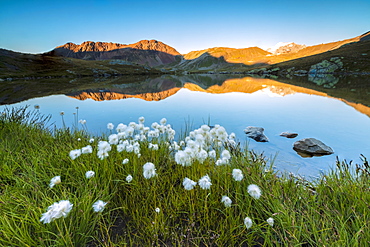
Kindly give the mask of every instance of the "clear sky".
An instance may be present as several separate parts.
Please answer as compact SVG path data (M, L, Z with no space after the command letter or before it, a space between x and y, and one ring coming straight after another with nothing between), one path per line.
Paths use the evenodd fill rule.
M62 1L56 0L0 0L0 47L10 50L31 53L42 53L69 42L79 44L85 41L99 41L131 44L143 39L155 39L163 42L177 49L180 53L220 46L226 47L241 48L256 46L263 48L273 47L277 42L294 42L300 44L312 45L351 38L362 34L370 30L370 0L308 0L304 1L276 0L205 0L185 1L175 0L168 1L146 0L100 0L92 1L66 0Z

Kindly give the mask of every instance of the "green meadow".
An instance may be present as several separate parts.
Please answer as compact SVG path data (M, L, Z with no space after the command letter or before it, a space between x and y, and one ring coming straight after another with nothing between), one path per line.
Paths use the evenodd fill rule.
M124 123L118 126L108 125L107 132L97 136L90 135L86 123L77 119L74 126L57 129L49 122L49 117L39 114L38 109L12 108L0 112L0 246L370 246L370 168L367 159L362 156L362 165L338 160L334 169L315 180L309 181L292 174L282 174L272 168L263 155L241 147L237 138L219 126L210 127L206 125L194 130L184 130L179 140L174 139L174 131L164 119L155 124L145 122L144 117L136 123ZM98 210L93 206L98 200L102 201ZM68 201L68 207L61 207L58 203Z

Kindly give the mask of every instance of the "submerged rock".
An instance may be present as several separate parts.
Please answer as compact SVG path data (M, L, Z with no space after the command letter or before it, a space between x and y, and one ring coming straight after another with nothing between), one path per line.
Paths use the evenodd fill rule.
M265 136L263 132L264 132L264 128L260 127L256 127L250 126L244 130L245 133L248 137L253 139L258 142L266 142L270 141L268 140L267 136Z
M279 135L287 138L294 138L298 136L298 134L297 133L283 132Z
M334 153L333 149L326 145L322 142L314 138L305 138L303 139L295 142L293 148L297 153L304 157L320 156L325 155L329 155Z

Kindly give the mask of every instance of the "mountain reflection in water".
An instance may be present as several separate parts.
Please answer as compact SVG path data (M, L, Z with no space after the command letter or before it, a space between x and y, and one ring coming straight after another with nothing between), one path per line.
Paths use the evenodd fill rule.
M59 82L53 85L44 82L36 88L35 82L12 83L4 84L0 97L2 105L0 110L6 106L39 105L41 113L52 114L52 119L60 128L62 124L59 112L65 111L64 120L71 125L75 122L75 108L79 106L78 119L87 119L87 129L95 134L107 131L105 126L109 121L115 124L136 121L141 116L145 116L147 126L165 116L178 134L185 129L186 124L196 128L205 123L210 125L219 124L225 127L228 133L234 132L241 143L258 152L263 152L269 159L276 155L275 164L278 169L306 175L314 175L335 165L336 155L341 159L353 160L358 163L360 154L370 157L370 147L368 143L370 136L370 109L365 103L366 97L361 96L359 103L350 102L344 97L337 99L333 91L309 89L309 82L297 82L296 85L288 84L269 79L246 78L232 78L226 75L201 75L175 76L166 75L158 78L142 78L138 81L120 78L99 82L81 83L77 81ZM292 148L294 142L307 137L317 138L334 149L334 155L310 158L302 158ZM264 127L270 141L266 143L258 143L246 137L243 131L248 126ZM291 140L278 135L285 131L297 132L299 136ZM351 90L351 101L356 93ZM14 98L12 98L11 88L18 90L13 91ZM57 95L52 95L53 87ZM37 98L33 98L32 92ZM336 85L341 85L339 81ZM18 101L22 102L10 104Z

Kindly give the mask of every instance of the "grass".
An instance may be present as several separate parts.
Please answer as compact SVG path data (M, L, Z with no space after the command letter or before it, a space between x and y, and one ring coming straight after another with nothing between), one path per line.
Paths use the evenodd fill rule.
M191 166L183 166L176 163L174 156L176 151L168 147L166 134L140 141L140 157L133 152L118 152L113 144L108 157L102 160L96 155L98 141L109 139L106 135L96 136L93 144L88 141L93 137L84 130L66 128L54 130L47 122L48 118L38 114L38 110L18 109L7 109L0 114L0 218L0 246L7 246L368 246L370 242L369 222L370 194L369 184L370 168L364 156L361 166L338 161L336 169L314 181L307 181L293 175L279 175L266 165L266 160L260 155L233 145L211 146L218 154L226 148L232 153L228 165L215 166L215 160L208 158L202 163L195 159ZM40 223L40 218L50 205L61 200L69 200L74 206L67 216L55 220L48 224ZM203 190L198 185L192 190L185 190L182 183L185 176L197 182L206 173L211 179L212 184L209 190ZM69 151L91 145L94 153L82 155L73 160L69 156ZM143 165L148 162L155 164L157 176L147 179L143 178ZM249 184L257 184L263 193L259 199L252 198L246 190ZM103 212L95 213L91 207L98 199L108 203ZM243 181L235 181L231 174L234 168L241 169L244 175ZM62 182L52 188L48 186L51 178L60 175ZM223 195L229 196L232 201L231 207L225 207L221 201ZM244 217L250 217L254 223L248 230L244 224ZM159 144L159 150L148 149L149 142ZM95 176L87 180L85 173L90 170L95 171ZM274 226L270 226L266 221L271 216L274 220ZM134 178L130 183L125 180L129 173ZM128 164L121 164L124 158L129 158Z

